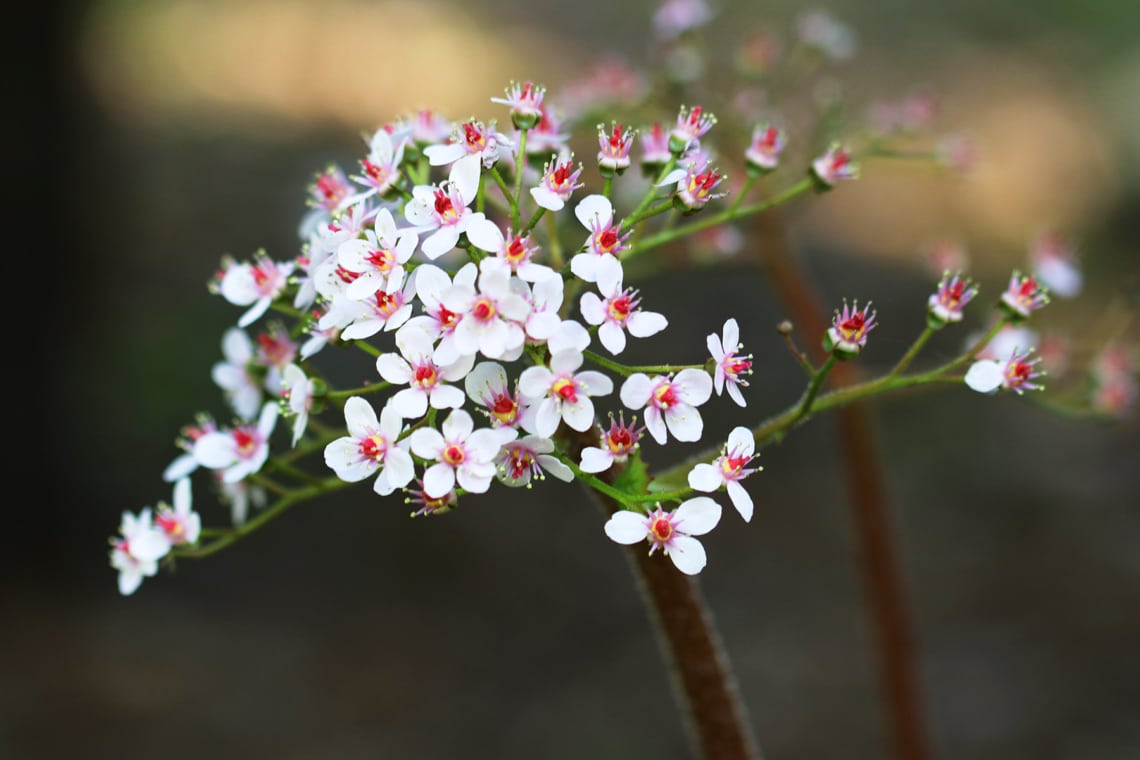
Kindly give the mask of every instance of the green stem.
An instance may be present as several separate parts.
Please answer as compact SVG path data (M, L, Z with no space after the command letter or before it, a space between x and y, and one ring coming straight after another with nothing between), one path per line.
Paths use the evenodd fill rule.
M384 381L381 381L353 389L349 389L334 391L330 391L325 394L328 399L340 399L374 393L391 387L391 383Z
M889 373L888 376L896 376L905 370L933 335L936 330L928 324L912 345Z
M283 496L273 505L242 525L231 530L208 544L185 548L176 548L170 553L177 557L200 558L209 556L223 549L256 530L282 514L295 504L350 484L334 477L309 486L291 491Z
M733 214L738 210L744 199L752 187L756 180L756 175L748 174L739 192L727 210L728 213Z
M677 160L676 156L671 156L664 166L658 176L653 182L638 206L623 221L621 227L628 230L634 222L628 220L635 220L646 209L657 196L659 191L658 183L676 166Z
M657 233L638 242L635 247L623 256L624 260L693 233L774 208L812 189L812 179L807 178L768 199L738 208L731 208L716 214L705 217L691 223Z
M519 229L520 219L521 193L522 178L524 171L526 156L525 152L528 132L528 128L521 128L516 163L516 171L515 182L512 205L512 224L515 229Z
M828 357L818 371L816 371L809 384L798 407L797 418L801 417L805 417L810 414L812 405L824 381L837 361L836 355L832 352Z
M518 207L510 188L498 170L497 166L492 166L489 172L501 191L505 199L509 205L509 211L515 226L517 226L518 214Z
M703 369L705 365L625 365L608 359L592 351L585 350L582 355L587 359L624 377L640 372L647 374L670 374L685 369Z

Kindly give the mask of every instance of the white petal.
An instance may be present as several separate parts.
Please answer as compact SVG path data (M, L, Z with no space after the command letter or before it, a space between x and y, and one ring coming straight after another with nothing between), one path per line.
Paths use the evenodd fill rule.
M558 405L552 398L545 398L539 402L536 414L534 420L534 433L546 437L552 436L555 432L561 419L561 413Z
M525 369L520 375L518 383L519 392L525 397L532 400L536 400L546 397L554 378L553 374L547 368L538 366Z
M736 426L730 433L727 439L727 448L731 451L735 451L750 456L755 452L755 441L753 433L748 427L742 426Z
M480 249L497 255L503 247L505 239L498 225L488 219L484 218L468 225L466 232L469 241ZM484 261L491 261L491 258Z
M967 372L964 379L967 386L978 392L989 394L995 392L1001 385L1004 379L1003 363L997 360L981 360L974 363Z
M567 349L552 354L549 364L550 370L554 376L561 376L570 375L582 365L584 358L581 352L571 349Z
M422 428L413 432L408 438L412 452L423 459L436 460L446 443L439 431L432 428Z
M538 464L550 475L564 482L571 482L574 477L573 471L559 459L549 455L541 455L537 457Z
M460 159L453 164L449 174L449 180L460 193L465 205L469 205L475 197L478 187L481 168L480 156L476 154L471 154Z
M702 369L691 369L683 369L675 376L673 384L679 398L687 404L698 406L708 401L712 393L712 379L708 372Z
M577 431L582 432L587 430L594 424L594 409L593 404L588 397L580 396L576 402L564 402L562 406L562 417L568 426Z
M590 292L583 294L580 300L580 311L584 320L591 325L602 325L606 320L606 309L604 304L597 294Z
M564 202L561 197L544 186L540 186L531 188L530 192L536 204L541 207L551 211L558 211L563 208Z
M631 545L646 539L648 534L647 519L645 515L626 510L620 510L611 516L604 526L605 533L612 540L623 545Z
M442 227L422 242L421 249L426 257L433 260L438 258L454 248L459 238L459 234L453 227Z
M626 344L626 336L624 330L614 322L610 321L606 321L599 326L598 336L600 341L605 348L612 354L616 356L625 350Z
M688 575L698 574L705 566L707 562L707 556L703 545L696 539L686 536L674 536L667 554L679 571Z
M698 463L688 474L688 485L695 490L705 492L715 492L724 482L721 476L719 468L712 464L706 463Z
M426 392L419 388L404 388L391 397L387 403L403 418L411 420L418 419L426 413L428 408L428 397Z
M645 373L634 373L624 381L620 390L620 399L625 406L633 411L644 407L652 394L653 382Z
M700 496L685 501L677 509L675 513L675 523L678 531L690 535L703 535L715 528L721 518L722 510L721 506L710 497Z
M653 335L665 329L668 325L667 319L661 313L645 311L637 311L630 315L626 323L626 327L631 336L642 338Z
M602 194L592 194L583 198L575 208L574 213L583 226L592 231L595 219L598 219L603 227L609 224L612 219L613 211L612 203Z
M207 433L195 441L192 451L194 457L201 466L211 469L217 469L230 465L236 458L232 436L228 433L220 432Z
M612 467L614 458L613 453L607 450L595 447L587 447L582 450L580 469L589 473L598 473L606 471Z
M651 406L645 409L644 416L644 420L646 428L657 443L664 445L667 439L667 432L665 423L660 410L657 407Z
M470 435L474 429L474 422L470 414L461 409L456 409L450 413L441 426L441 431L444 438L448 441L464 440Z
M453 468L445 464L439 463L430 467L425 471L423 479L424 492L430 498L440 498L447 495L455 485L455 474Z
M344 410L347 431L351 437L360 437L369 434L378 428L378 419L372 406L365 398L353 396L346 400Z
M703 433L703 421L698 410L688 404L677 404L664 411L665 420L669 431L678 441L689 442L698 441Z
M613 381L607 376L600 372L590 370L586 370L574 376L575 384L587 395L591 397L609 395L613 390Z
M438 385L429 393L429 402L431 407L435 409L455 409L463 405L464 401L464 393L458 387L447 385Z
M746 522L750 521L753 513L753 502L751 497L743 486L738 481L729 481L726 486L728 495L734 506Z
M723 340L722 344L724 351L730 353L736 351L739 344L739 330L737 322L734 318L729 318L725 323L723 327Z
M394 488L401 488L407 485L414 477L414 463L409 453L401 448L397 447L389 450L385 458L384 471L388 485Z

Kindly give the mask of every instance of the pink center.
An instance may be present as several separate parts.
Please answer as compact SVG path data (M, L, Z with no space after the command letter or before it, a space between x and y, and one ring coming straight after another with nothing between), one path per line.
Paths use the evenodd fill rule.
M486 139L484 133L473 123L470 122L463 125L464 134L464 138L469 150L475 152L483 150L486 145Z
M494 317L496 313L496 309L494 303L490 300L486 298L481 298L475 304L472 310L472 316L481 321L487 321Z
M567 378L560 378L552 384L552 392L563 400L574 404L578 399L576 386L572 380Z
M248 457L256 449L257 441L256 437L245 429L239 428L232 431L232 436L236 446L239 456Z
M441 327L445 332L453 329L458 321L458 314L452 312L440 304L437 317Z
M728 478L733 479L739 477L742 470L750 461L750 457L739 455L725 455L721 461L721 467L723 475Z
M366 459L378 462L382 462L385 456L387 448L387 443L384 437L378 434L373 434L361 440L359 446L359 450L362 457Z
M514 237L507 246L506 251L506 257L509 263L516 266L527 259L529 251L522 237Z
M631 309L631 300L629 294L623 293L610 301L609 308L609 314L612 319L618 322L624 322L629 316Z
M667 409L676 404L679 400L671 383L664 383L656 388L653 393L656 406L662 409Z
M392 268L395 262L395 256L390 250L384 249L370 251L365 259L376 269L385 273L389 272Z
M865 319L862 312L856 312L847 319L839 323L838 329L847 341L854 341L858 339L864 330L865 326Z
M442 455L443 461L452 466L456 466L462 463L465 459L465 452L463 448L456 444L450 444L444 448Z
M442 224L452 223L458 219L458 215L450 197L442 188L435 191L434 209Z
M490 408L493 416L504 424L508 424L516 419L517 415L518 405L512 398L505 394L500 394L494 398Z
M604 253L611 253L617 244L618 240L618 236L613 227L610 227L596 235L595 240L598 251Z
M627 428L618 428L608 433L606 441L608 448L615 454L627 454L631 450L633 442L632 436Z
M655 540L662 543L667 543L670 539L673 533L673 527L669 517L657 517L651 521L651 532Z
M413 375L415 384L423 388L431 388L435 386L438 380L438 375L435 366L431 364L423 364L416 367Z

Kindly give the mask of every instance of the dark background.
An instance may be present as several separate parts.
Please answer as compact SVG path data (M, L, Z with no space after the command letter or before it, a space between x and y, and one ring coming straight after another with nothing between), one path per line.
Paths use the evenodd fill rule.
M237 312L204 288L222 254L292 256L306 181L328 161L353 162L362 132L406 108L436 102L447 112L488 114L509 77L568 82L583 60L617 49L641 61L651 5L531 4L498 0L461 8L388 4L279 5L303 21L247 23L272 6L114 2L60 4L27 25L29 45L12 96L8 165L15 168L12 260L23 305L9 308L13 466L5 558L0 757L95 757L687 757L687 748L650 626L622 553L601 532L602 517L568 484L484 496L441 519L408 521L406 506L360 487L298 508L227 551L147 580L133 598L119 597L106 551L122 512L170 499L159 473L173 457L176 431L201 409L224 412L208 371ZM985 398L950 386L875 402L875 441L885 467L932 742L940 758L1132 758L1140 756L1140 531L1136 417L1111 425L1055 416L1016 396ZM853 97L892 97L922 84L945 96L945 120L978 136L985 161L975 185L907 168L865 169L864 181L786 211L794 255L830 304L851 296L874 300L882 323L862 361L868 373L889 367L921 327L921 306L933 283L915 251L939 234L965 238L985 294L997 294L1036 227L1056 224L1080 240L1089 283L1080 301L1054 304L1041 320L1091 342L1100 305L1135 291L1140 187L1135 130L1140 54L1134 46L1140 15L1131 3L953 3L920 12L908 4L849 1L827 7L856 26L862 46L849 76ZM765 471L748 482L758 510L748 526L732 510L705 542L711 561L701 578L763 747L770 758L886 757L889 748L859 561L831 417L824 416L761 455ZM775 413L799 394L803 378L771 327L786 315L755 268L734 261L722 268L667 272L638 284L672 321L666 338L645 343L646 356L699 362L705 335L736 314L756 363L749 414ZM725 4L711 34L733 35L744 20L787 25L796 4ZM339 77L312 78L323 55L344 55L316 42L345 35L347 96L329 96ZM406 39L399 19L425 23L434 18L423 53L404 66L387 47ZM939 335L922 362L948 357L982 317L979 307L957 334ZM738 424L737 409L723 398L706 412L710 440ZM195 504L209 524L224 523L227 512L197 487ZM234 62L227 77L208 79L210 60ZM651 449L651 465L691 452Z

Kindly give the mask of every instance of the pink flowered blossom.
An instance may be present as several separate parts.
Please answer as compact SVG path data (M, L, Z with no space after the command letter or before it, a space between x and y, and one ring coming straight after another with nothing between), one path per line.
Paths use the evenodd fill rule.
M481 213L471 211L468 207L475 197L478 188L480 169L479 156L469 155L455 161L452 165L447 181L438 186L416 186L412 191L413 198L408 201L404 211L406 220L428 236L421 243L421 251L430 259L436 259L454 248L472 220L483 218Z
M758 466L754 467L748 466L755 457L755 441L751 429L740 425L731 431L720 455L711 463L698 463L689 473L687 479L690 487L695 490L710 493L724 487L734 506L747 523L751 519L753 512L753 501L739 481L764 468Z
M524 369L519 378L519 389L527 402L528 408L522 420L523 427L528 431L544 437L553 436L561 420L572 429L581 432L589 429L594 420L594 407L590 397L607 395L613 391L612 379L594 370L578 371L585 359L579 351L570 349L554 353L550 358L549 367L535 366Z
M599 124L599 145L598 162L604 176L610 176L623 173L631 164L630 152L636 131L626 128L615 122L609 133Z
M349 482L358 482L375 474L374 491L380 495L387 495L409 483L414 476L413 460L400 440L404 425L401 414L390 400L382 409L378 419L372 404L360 397L351 397L345 402L344 412L347 434L329 443L324 450L324 461L340 479Z
M640 308L640 292L632 288L624 288L620 270L606 269L598 273L597 285L600 295L590 292L584 293L580 300L580 308L583 319L590 325L598 326L598 337L605 348L614 355L620 354L626 347L626 332L635 337L648 337L658 333L667 327L668 323L665 317L657 312L645 311Z
M706 113L700 105L688 109L682 105L679 111L676 123L669 136L669 149L673 155L679 157L691 149L699 147L701 138L716 124L717 118L711 113Z
M279 410L277 401L269 401L262 408L256 424L241 424L230 429L207 433L196 440L193 449L193 455L202 467L221 471L222 480L227 483L237 482L260 470L269 455L269 439L278 418Z
M745 158L749 168L757 173L767 173L778 167L779 157L785 147L786 141L785 132L770 124L763 124L755 127L752 133L750 145L745 152Z
M584 447L581 456L580 470L590 473L599 473L608 470L615 464L623 464L639 447L640 439L646 428L636 426L637 417L633 417L628 425L624 420L624 412L620 410L617 421L611 412L609 429L601 432L601 445L597 447Z
M574 476L572 470L552 454L556 446L550 438L533 435L528 435L504 445L496 462L498 470L497 477L504 485L516 487L521 486L530 487L533 480L543 480L547 472L563 482L571 482Z
M654 439L660 444L664 445L670 432L678 441L698 441L703 431L703 421L697 407L706 402L712 394L713 382L708 373L699 369L690 368L682 370L675 375L659 375L651 377L643 373L634 373L627 378L621 387L620 396L622 403L631 410L645 409L644 416L646 427Z
M824 154L812 162L810 172L816 184L816 190L821 191L828 190L840 181L857 179L860 172L859 165L854 162L849 151L837 143L833 143Z
M630 233L622 231L619 225L614 225L613 214L613 206L609 199L600 194L592 194L582 199L575 208L575 214L580 223L590 231L590 235L586 242L584 251L575 255L571 260L571 270L578 278L591 283L596 282L600 272L606 269L613 270L610 276L618 276L622 270L618 257L621 252L627 249L627 243Z
M405 419L417 419L423 416L429 408L438 409L456 408L462 405L465 393L450 383L463 379L474 365L474 353L459 357L452 364L438 365L433 358L434 350L429 338L423 332L412 330L401 335L397 343L400 353L383 353L376 359L377 373L386 381L399 386L407 385L390 398L389 404Z
M474 421L467 412L456 408L444 420L439 431L430 427L417 429L410 436L411 449L417 456L436 463L427 468L423 476L424 494L429 497L438 498L446 496L456 485L471 493L482 493L487 491L497 470L494 462L502 447L517 436L517 431L508 427L474 429Z
M965 278L959 273L951 274L945 271L938 286L938 290L928 298L928 314L932 326L941 326L947 323L962 321L964 307L976 294L978 289L969 278Z
M877 326L876 313L870 310L870 303L866 304L863 309L859 309L857 300L850 307L845 300L842 310L837 310L825 337L824 348L842 359L852 358L865 347L869 332Z
M532 82L528 81L522 84L512 83L506 90L507 98L491 98L491 102L505 105L510 108L510 117L514 126L519 129L528 129L535 126L540 120L542 116L542 104L546 89L545 87L535 86Z
M1022 350L1016 348L1006 360L983 359L974 363L965 375L965 382L972 389L981 393L993 393L1000 389L1012 390L1019 395L1028 390L1039 390L1044 388L1035 380L1046 374L1035 367L1040 361L1040 357L1030 358L1033 348Z
M706 345L715 363L713 383L716 394L721 395L722 391L726 391L731 399L739 406L744 407L746 403L740 389L749 385L746 376L752 374L752 354L741 355L742 345L739 340L739 329L737 321L730 317L724 324L721 337L714 332L706 337Z
M667 512L659 505L648 514L624 510L617 511L607 522L604 529L607 536L617 543L631 545L644 540L650 543L650 554L660 549L680 571L688 575L696 575L706 566L707 558L704 546L692 536L703 535L711 531L719 522L723 509L710 497L699 496L682 502L675 511Z
M274 300L282 294L288 283L288 278L294 268L294 262L274 262L262 250L254 255L252 262L227 262L218 285L218 290L227 301L238 306L250 306L239 319L237 325L244 328L250 325L266 312Z
M1049 296L1047 291L1035 277L1014 271L1011 276L1007 289L1002 294L1000 298L1000 304L1012 320L1021 320L1028 318L1032 312L1042 308L1049 303Z
M550 211L560 211L569 199L574 190L581 188L583 184L578 180L583 168L580 162L576 170L573 166L573 155L561 159L555 158L545 164L542 178L539 185L530 189L530 193L537 205Z

